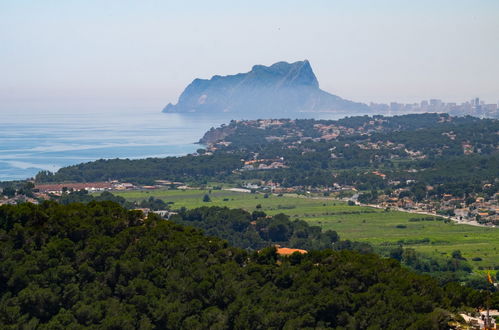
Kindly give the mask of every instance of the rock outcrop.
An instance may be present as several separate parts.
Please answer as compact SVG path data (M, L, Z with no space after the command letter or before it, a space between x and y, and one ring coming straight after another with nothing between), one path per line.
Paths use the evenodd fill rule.
M364 104L346 100L321 90L309 62L306 60L293 63L279 62L268 67L261 65L255 65L250 72L226 76L214 76L210 79L195 79L184 91L180 96L177 105L169 104L162 111L168 113L231 114L249 118L257 116L270 117L282 116L291 117L301 114L323 112L355 113L368 112L368 106Z

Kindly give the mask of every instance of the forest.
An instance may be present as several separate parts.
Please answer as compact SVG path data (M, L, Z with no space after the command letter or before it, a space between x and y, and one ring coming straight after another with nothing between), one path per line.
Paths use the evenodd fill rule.
M52 202L0 206L0 325L2 329L32 328L45 329L91 328L114 329L176 329L319 328L437 329L448 327L448 322L454 320L458 311L485 305L486 294L453 282L441 287L432 277L417 274L401 266L397 260L353 251L313 250L304 255L296 253L288 257L277 256L274 246L251 252L230 246L227 241L203 235L200 230L164 220L153 214L146 217L139 211L130 211L113 202L91 202L87 204L75 203L64 205ZM492 303L498 305L499 297L493 296Z
M35 178L37 182L80 182L107 181L111 179L117 179L126 182L145 184L153 184L155 180L167 178L178 181L202 181L208 179L217 179L221 180L231 174L233 170L241 167L241 155L230 153L225 153L214 155L208 155L200 157L189 155L181 157L151 158L135 160L123 159L118 159L102 160L65 167L54 173L47 171L42 171L37 174Z
M341 249L348 246L350 250L356 250L364 252L373 252L372 247L365 243L340 241L339 235L335 231L329 230L323 232L320 226L311 226L303 220L290 220L286 214L278 214L272 217L268 216L263 212L258 210L251 213L241 209L231 209L224 207L202 207L190 210L182 210L179 214L172 216L171 221L184 225L193 226L202 230L206 235L218 237L228 241L231 245L245 249L256 250L276 244L291 248L296 248L308 250L328 249Z

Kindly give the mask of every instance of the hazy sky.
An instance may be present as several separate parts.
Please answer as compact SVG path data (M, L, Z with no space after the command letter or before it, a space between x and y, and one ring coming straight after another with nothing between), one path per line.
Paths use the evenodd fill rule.
M459 102L478 96L491 103L499 102L499 0L387 0L261 1L257 0L247 1L144 1L66 0L54 1L0 0L0 111L8 109L43 109L56 108L80 111L84 109L161 108L168 102L176 102L181 91L196 77L209 78L215 74L225 75L248 71L255 64L269 65L280 60L291 61L309 59L323 89L343 97L364 102L410 102L433 98Z

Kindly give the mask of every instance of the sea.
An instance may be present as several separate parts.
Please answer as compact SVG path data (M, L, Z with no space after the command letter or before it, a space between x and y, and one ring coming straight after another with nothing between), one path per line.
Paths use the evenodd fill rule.
M231 118L226 115L212 116L202 116L198 114L172 114L163 113L156 108L139 108L127 107L122 109L116 109L74 111L61 109L37 111L0 109L0 181L26 180L33 177L40 171L44 170L54 172L63 167L103 159L139 159L153 157L180 156L195 152L202 146L196 143L210 128L230 123ZM303 113L299 118L338 119L350 115L345 113L330 113L316 114ZM269 114L269 118L280 117ZM254 118L236 118L240 119L256 119Z
M222 119L206 118L176 114L166 114L157 109L89 111L80 112L62 111L10 111L2 109L0 116L0 181L21 180L34 177L39 171L46 170L54 172L62 167L102 159L126 158L135 159L153 157L180 156L195 152L201 146L196 143L210 127L216 127L227 121Z

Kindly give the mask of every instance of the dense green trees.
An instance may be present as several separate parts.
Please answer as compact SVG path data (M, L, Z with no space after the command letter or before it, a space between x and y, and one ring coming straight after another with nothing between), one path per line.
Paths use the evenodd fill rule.
M128 209L141 208L147 208L154 211L157 210L169 210L169 205L162 200L152 196L139 202L134 202L128 201L123 197L115 195L108 191L104 191L99 195L94 195L90 194L85 190L80 190L78 191L73 191L65 192L60 196L52 196L52 199L62 204L66 205L72 203L89 203L93 201L111 201L117 203L123 207Z
M277 244L291 248L310 249L317 249L334 248L339 239L338 234L334 231L328 230L323 233L319 226L310 226L307 222L300 220L291 221L287 215L279 214L269 218L263 211L255 211L251 213L241 209L231 209L224 207L201 207L189 211L185 210L172 217L171 220L180 224L193 226L202 230L206 235L218 237L227 240L232 246L248 249L258 249Z
M0 187L2 190L0 194L0 197L5 196L9 198L16 196L16 194L25 195L23 196L33 197L33 193L34 185L31 181L9 181L7 182L0 182Z
M16 195L16 191L13 187L9 186L3 188L2 193L3 195L8 197L9 198L14 197Z
M399 261L404 265L420 273L429 274L440 281L440 283L446 283L454 281L464 282L464 281L468 282L475 278L469 275L472 271L470 264L463 258L462 258L459 251L454 251L451 257L446 258L442 257L439 258L425 254L416 252L416 250L412 248L405 248L401 245L398 246L387 251L377 251Z
M100 195L93 195L89 194L87 190L82 189L77 191L66 191L61 194L61 196L53 196L52 198L62 204L66 205L72 203L88 203L92 201L111 201L117 203L126 208L132 208L134 207L133 203L126 201L126 199L122 197L113 195L113 194L107 191L102 192Z
M60 205L53 202L47 202L40 205L25 204L0 207L0 325L2 329L19 328L62 329L74 328L133 329L277 328L353 328L414 329L445 328L451 316L448 312L465 305L478 306L484 303L481 294L456 284L441 287L430 277L417 275L401 267L397 261L349 251L312 251L305 255L293 255L287 258L278 257L272 247L252 254L230 246L223 240L203 236L200 231L163 220L153 214L144 220L142 212L125 210L113 202L91 202L87 205L81 204Z
M236 154L219 154L215 156L210 155L197 157L190 155L182 157L152 158L136 160L122 159L100 160L62 168L54 174L45 170L37 174L36 182L62 182L66 181L79 182L106 181L110 179L116 179L144 184L153 184L154 180L163 179L182 181L188 181L195 180L202 181L208 178L220 178L231 174L233 170L241 166L241 156Z

